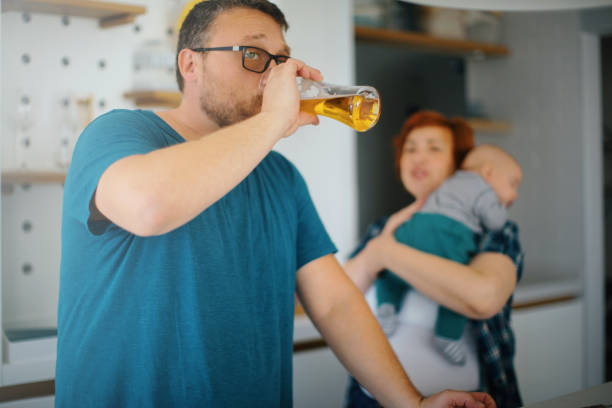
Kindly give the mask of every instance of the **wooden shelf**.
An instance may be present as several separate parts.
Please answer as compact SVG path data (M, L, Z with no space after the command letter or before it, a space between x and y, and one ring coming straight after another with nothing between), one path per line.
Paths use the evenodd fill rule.
M46 381L29 382L29 383L0 387L0 402L6 402L29 398L52 396L55 392L55 384L54 380L44 380Z
M64 183L66 178L66 172L56 171L41 171L19 170L3 170L1 177L2 184L21 184L32 183L30 184L39 183Z
M148 90L144 90L142 91L132 91L124 93L124 97L128 99L133 99L136 105L140 107L167 107L172 108L176 107L180 104L182 96L181 92Z
M89 0L2 0L2 12L15 11L35 13L55 14L79 17L93 18L99 20L99 26L103 28L132 23L136 16L146 13L146 7L140 6Z
M422 51L455 55L482 57L486 56L493 57L505 56L509 54L508 48L503 45L483 43L434 37L423 33L359 26L355 26L355 39L362 41L378 42L390 44L402 45Z
M494 133L506 133L512 131L512 125L506 121L494 120L479 118L468 118L467 120L468 124L472 127L475 132Z

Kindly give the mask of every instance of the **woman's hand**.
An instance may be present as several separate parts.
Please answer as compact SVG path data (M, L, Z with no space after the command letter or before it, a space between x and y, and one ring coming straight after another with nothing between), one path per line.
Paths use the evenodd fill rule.
M383 230L379 235L371 239L363 250L354 258L348 261L345 265L345 269L347 273L362 292L363 294L369 288L382 270L385 269L385 251L396 241L393 234L396 228L410 218L415 212L419 210L425 200L421 199L404 208L390 216Z
M393 235L394 231L403 223L412 217L413 214L419 210L422 206L425 200L426 199L422 198L413 202L413 203L390 216L381 234L382 235Z
M480 392L466 392L447 390L423 399L420 404L420 408L495 408L496 404L490 395Z

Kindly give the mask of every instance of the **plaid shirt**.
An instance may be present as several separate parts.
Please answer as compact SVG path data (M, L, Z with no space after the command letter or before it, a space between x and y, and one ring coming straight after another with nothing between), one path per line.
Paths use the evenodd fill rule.
M515 351L515 338L510 324L512 295L500 312L488 320L473 320L477 331L476 338L483 389L492 395L496 402L498 408L512 408L522 406L522 402L517 381L513 362ZM518 237L518 227L514 222L508 221L502 230L486 233L479 241L480 252L492 252L501 253L509 256L516 266L517 276L517 284L522 275L524 253L521 248ZM351 255L352 258L363 249L369 240L380 234L389 218L384 218L370 225L364 238Z

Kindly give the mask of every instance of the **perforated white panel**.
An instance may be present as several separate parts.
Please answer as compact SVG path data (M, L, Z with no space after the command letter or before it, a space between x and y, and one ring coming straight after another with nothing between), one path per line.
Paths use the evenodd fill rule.
M122 96L137 84L155 89L172 87L173 72L149 70L144 67L135 73L132 57L139 52L152 53L151 40L158 44L152 50L158 52L164 46L170 55L174 46L167 33L170 22L166 12L177 13L175 9L188 1L154 0L148 1L127 1L123 3L147 6L148 12L132 24L102 29L94 19L35 13L6 12L2 14L2 82L1 159L3 171L18 169L26 171L66 171L78 135L90 119L112 109L135 107ZM60 239L62 184L32 184L3 185L2 202L2 324L3 328L42 325L55 325L59 280Z

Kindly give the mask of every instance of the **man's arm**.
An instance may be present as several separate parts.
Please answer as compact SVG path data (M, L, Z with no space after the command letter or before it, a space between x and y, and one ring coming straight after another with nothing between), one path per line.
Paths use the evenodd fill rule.
M450 407L457 406L476 407L495 407L492 400L487 394L448 391L423 399L408 378L361 293L344 272L333 255L328 255L310 262L302 267L297 273L297 289L298 295L307 313L330 347L349 372L385 407Z
M196 141L183 143L141 155L133 155L119 160L107 168L100 178L94 198L95 208L109 220L134 234L145 236L164 234L186 223L222 197L245 178L270 151L278 140L291 134L302 125L317 122L317 118L299 111L299 98L295 77L299 75L317 80L322 78L318 72L299 61L291 59L285 63L272 68L264 93L261 113L244 121L209 134Z
M135 234L145 236L163 234L186 223L212 204L239 183L266 155L279 137L278 121L273 118L266 119L262 114L248 120L215 132L196 141L182 143L141 155L128 156L112 164L101 176L95 195L95 205L102 214L114 223Z
M297 273L297 292L306 312L338 358L359 382L375 396L383 406L398 406L397 401L403 401L408 406L418 406L421 396L409 380L360 292L343 271L333 255L328 255L304 265Z

